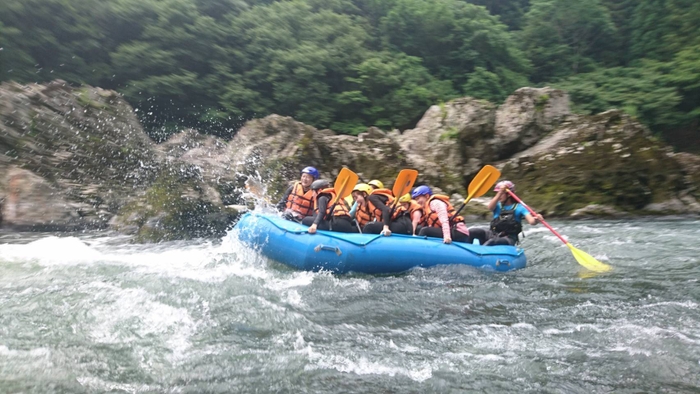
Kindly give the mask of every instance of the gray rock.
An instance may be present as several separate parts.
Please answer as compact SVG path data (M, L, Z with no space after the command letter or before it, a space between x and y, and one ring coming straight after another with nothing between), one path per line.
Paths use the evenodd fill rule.
M160 238L200 236L209 228L223 234L220 216L228 217L229 213L224 210L220 187L222 179L229 180L226 161L214 155L229 148L229 144L211 137L196 139L191 132L182 134L191 137L157 146L144 132L132 108L116 92L92 87L73 87L62 81L55 81L44 85L0 84L0 196L5 196L0 211L1 225L28 228L52 228L57 229L102 228L111 224L127 231L133 231L133 226L143 226L153 217L188 217L186 212L176 210L196 208L201 217L214 219L217 224L210 226L199 222L192 228L182 221L166 220ZM182 192L165 193L162 186L172 179ZM148 211L153 200L161 201L156 196L168 199L168 203L156 204L158 212ZM135 214L135 207L143 207L147 211Z

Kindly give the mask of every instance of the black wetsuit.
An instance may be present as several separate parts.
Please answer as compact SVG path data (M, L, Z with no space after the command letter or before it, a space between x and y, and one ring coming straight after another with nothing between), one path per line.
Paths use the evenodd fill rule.
M407 215L402 215L391 221L392 212L392 208L386 205L388 197L381 195L371 195L367 198L374 206L382 211L382 222L371 222L366 224L363 228L362 232L372 234L380 234L383 229L384 225L387 225L392 233L411 235L413 231L412 223L410 217Z
M330 196L326 195L319 195L317 201L318 211L313 216L307 217L302 220L302 224L309 226L316 224L318 230L327 230L346 233L354 233L358 232L357 227L353 224L352 219L348 216L331 216L330 220L326 220L325 214L328 210L328 205L330 201ZM337 204L344 204L344 201L340 200Z

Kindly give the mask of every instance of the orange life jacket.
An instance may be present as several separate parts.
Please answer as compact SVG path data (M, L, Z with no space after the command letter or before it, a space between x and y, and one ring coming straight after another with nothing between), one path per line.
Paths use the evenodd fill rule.
M421 223L422 224L427 227L434 227L441 228L442 224L439 219L437 212L433 211L430 207L430 203L435 199L442 201L448 206L446 207L448 218L452 218L456 211L450 202L448 196L444 195L433 195L428 199L423 207L424 213ZM456 216L452 219L451 224L459 223L460 222L464 222L463 216Z
M364 205L365 206L358 204L357 208L355 212L355 219L360 226L361 227L374 220L374 217L368 203ZM365 201L367 201L366 199L365 197Z
M391 208L395 199L391 190L387 189L375 189L370 195L377 195L386 196L387 198L385 205ZM368 206L370 211L376 219L376 221L383 221L382 210L375 206L368 198ZM394 220L402 215L406 212L405 208L399 204L397 204L393 212L391 219Z
M412 217L414 212L419 211L421 214L421 220L424 214L424 207L419 204L414 200L411 200L410 203L408 210L409 217L413 218Z
M313 191L309 188L308 192L304 192L301 182L297 181L293 186L293 188L287 199L286 208L299 213L304 217L311 216L314 210Z
M336 196L335 189L333 188L327 188L319 191L317 197L314 201L314 212L318 212L318 207L317 202L319 197L323 195L328 195L329 199L328 204L324 217L326 220L331 216L349 216L349 210L346 203L344 199L339 199L334 207L332 203ZM331 214L331 209L333 210Z

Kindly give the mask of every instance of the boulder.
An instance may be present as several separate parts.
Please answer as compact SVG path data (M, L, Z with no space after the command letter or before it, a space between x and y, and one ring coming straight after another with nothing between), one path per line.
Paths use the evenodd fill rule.
M697 212L693 207L696 202L687 192L693 186L688 181L686 172L671 149L651 134L647 128L620 111L613 110L593 116L571 116L555 131L531 148L519 153L504 163L502 171L504 176L519 185L518 193L521 198L547 215L562 216L575 215L613 216L625 213L629 214ZM681 201L681 196L686 197L686 202Z
M215 145L227 150L229 144L207 139L201 144L176 153L177 141L158 147L144 132L132 108L116 92L87 86L73 87L63 81L57 80L47 84L21 85L13 82L0 84L0 192L2 225L16 228L70 230L85 228L103 228L111 224L135 232L152 218L164 218L165 225L155 226L164 231L150 239L184 238L224 232L222 221L230 221L231 213L225 210L218 183L225 173L218 158L208 159ZM160 198L164 183L174 179L178 181L169 183L177 197ZM151 207L137 214L134 207ZM142 216L145 221L131 220ZM168 201L159 205L153 201ZM198 216L192 220L190 212ZM170 220L166 218L179 218L183 220Z
M400 141L401 146L405 151L411 165L421 171L422 180L437 185L451 192L463 192L465 186L483 165L511 157L515 153L535 145L542 137L556 128L570 113L568 96L564 91L548 88L520 88L499 107L485 101L467 97L456 99L441 105L434 105L425 114L414 129L405 131L402 135Z
M234 162L238 163L237 173L260 178L269 185L267 190L276 200L292 181L298 179L302 168L306 166L315 166L320 172L322 177L332 181L344 165L357 172L361 179L365 181L372 179L393 180L402 168L408 168L408 163L396 139L398 133L386 133L376 128L371 128L357 136L337 135L329 130L319 130L290 118L277 115L271 115L264 118L251 120L242 127L230 143L234 154Z

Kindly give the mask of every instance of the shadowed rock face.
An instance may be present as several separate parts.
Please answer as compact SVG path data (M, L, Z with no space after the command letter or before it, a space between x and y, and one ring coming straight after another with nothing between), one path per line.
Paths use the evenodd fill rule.
M402 168L416 168L421 173L418 181L454 197L455 203L461 202L471 178L485 164L500 165L504 177L517 182L520 197L550 216L606 216L700 212L700 157L689 154L676 154L650 134L646 128L617 110L593 116L570 115L567 93L549 88L520 88L500 106L466 97L431 107L413 130L385 132L373 127L358 136L338 135L329 130L318 130L288 117L273 115L247 122L231 142L185 130L161 144L154 144L143 131L131 107L116 92L90 87L74 88L59 80L45 85L21 85L8 82L0 85L0 211L3 226L31 229L113 228L137 234L140 240L159 240L221 234L238 214L224 205L243 203L241 191L248 176L264 181L271 200L279 198L289 182L298 179L300 169L309 165L317 167L324 178L333 180L344 165L355 170L363 181L380 178L388 188ZM471 215L483 216L483 210L469 207Z
M169 159L144 133L133 110L116 92L90 87L73 88L60 80L44 85L23 85L8 83L0 84L0 196L2 200L2 225L20 229L47 229L66 230L107 227L109 223L138 232L146 222L158 223L159 235L152 231L144 238L161 239L199 235L202 231L191 233L187 222L168 219L185 216L178 209L192 210L193 205L206 215L224 211L220 200L195 166L180 160ZM172 179L178 179L178 189L169 190L169 206L156 209L146 199L153 194L154 187ZM151 210L135 216L131 210L127 216L140 219L123 227L118 214L126 207L136 207L140 205L150 206Z

